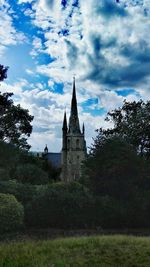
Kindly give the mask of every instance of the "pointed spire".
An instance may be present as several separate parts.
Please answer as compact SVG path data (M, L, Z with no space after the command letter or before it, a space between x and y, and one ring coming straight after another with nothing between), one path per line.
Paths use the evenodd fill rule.
M67 132L67 121L66 112L65 110L64 115L63 126L62 130L66 130Z
M85 131L85 127L83 122L82 132L84 135Z
M74 76L73 78L73 91L72 95L71 110L71 115L78 116L77 106L76 93L75 78Z
M66 150L67 148L67 137L66 139L68 130L67 123L66 111L65 109L64 116L63 125L62 130L63 132L63 136L62 143L63 141L62 146L62 150Z
M44 149L44 153L47 154L48 154L48 150L47 143Z
M77 103L76 94L75 77L73 79L73 91L72 95L71 108L71 112L69 122L69 132L77 133L81 133L80 130L79 120L78 115Z

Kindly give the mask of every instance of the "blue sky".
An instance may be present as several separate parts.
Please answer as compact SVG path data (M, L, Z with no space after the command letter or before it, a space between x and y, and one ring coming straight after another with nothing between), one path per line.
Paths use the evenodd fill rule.
M50 149L48 150L57 152L61 150L61 130L64 110L66 109L68 120L69 118L71 97L72 91L72 78L76 74L76 81L78 104L79 109L80 123L85 123L87 144L90 145L95 134L95 129L102 127L111 127L104 119L107 112L122 105L125 98L129 101L142 99L149 100L150 94L150 11L150 0L85 0L0 0L0 63L9 66L8 78L0 87L1 92L10 91L14 93L14 102L28 109L34 117L33 126L33 132L29 141L32 146L32 150L42 151L46 143Z

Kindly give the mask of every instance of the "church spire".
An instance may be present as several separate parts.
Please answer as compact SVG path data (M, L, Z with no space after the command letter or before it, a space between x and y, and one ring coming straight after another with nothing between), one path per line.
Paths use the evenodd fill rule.
M48 154L48 150L47 143L44 149L44 153L45 155Z
M85 129L84 122L82 128L82 133L85 134Z
M76 93L75 78L74 76L73 81L73 91L72 95L71 108L71 112L69 122L69 132L78 133L80 133L80 128L78 114L77 104Z
M67 121L66 112L65 110L64 115L63 126L62 130L65 131L67 131Z
M63 143L62 149L65 150L67 149L67 134L68 128L67 127L67 123L66 110L64 113L64 117L62 130L63 134L63 141L62 139Z
M71 115L78 116L77 106L76 93L75 78L74 76L73 78L73 91L72 95L71 110Z

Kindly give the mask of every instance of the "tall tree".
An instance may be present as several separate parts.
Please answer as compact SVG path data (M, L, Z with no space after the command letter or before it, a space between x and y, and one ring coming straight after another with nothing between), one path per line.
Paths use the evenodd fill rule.
M118 199L127 199L132 198L137 189L142 187L145 181L147 165L144 159L139 156L133 148L132 146L127 143L122 139L117 137L113 137L106 140L98 147L93 148L93 152L90 154L85 162L84 167L83 175L84 183L89 187L96 193L103 195L109 195Z
M141 156L145 156L143 155L149 156L150 154L150 101L149 101L145 103L141 100L137 102L134 102L136 101L130 103L130 102L125 101L122 107L114 110L108 113L106 119L108 121L109 121L113 122L114 126L114 127L110 129L105 129L101 128L98 130L98 135L95 141L95 145L100 146L101 143L108 138L115 136L121 137L122 138L127 142L133 146Z
M0 140L6 141L7 143L11 143L15 145L20 148L29 150L30 146L27 142L27 139L30 135L32 131L32 127L31 123L34 117L30 115L28 110L27 109L23 109L20 105L14 105L13 101L11 98L13 95L13 93L3 93L3 95L0 91ZM3 81L7 76L7 72L8 68L1 65L0 66L0 81Z

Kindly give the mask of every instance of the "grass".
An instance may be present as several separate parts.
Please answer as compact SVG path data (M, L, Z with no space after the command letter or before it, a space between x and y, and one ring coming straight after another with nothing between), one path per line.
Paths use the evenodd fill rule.
M4 243L0 244L0 267L69 267L150 267L150 237L138 237L115 235L117 236L99 236L72 238L57 239L53 240L45 241L32 241Z

